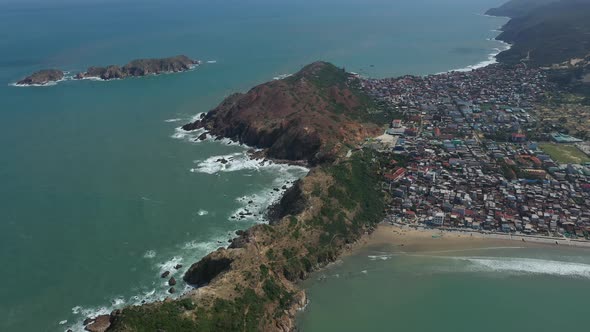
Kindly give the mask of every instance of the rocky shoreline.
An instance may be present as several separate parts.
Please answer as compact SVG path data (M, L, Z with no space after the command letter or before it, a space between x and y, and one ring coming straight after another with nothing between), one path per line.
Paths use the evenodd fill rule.
M149 75L158 75L168 73L174 73L188 71L201 64L201 61L192 59L184 55L178 55L178 56L154 59L140 59L134 60L123 66L111 65L104 67L90 67L84 72L76 74L72 79L76 80L85 79L95 79L104 80L123 79L133 77L141 77ZM36 72L14 84L20 86L40 86L47 85L58 82L66 78L63 71L55 69L46 69Z
M225 99L219 106L206 114L202 114L199 119L182 127L186 131L201 129L205 131L198 139L203 140L209 135L226 138L265 150L268 157L278 160L306 161L313 165L332 161L344 150L355 148L359 141L377 134L381 131L379 127L365 121L363 112L370 110L373 106L354 85L356 77L326 62L315 62L305 67L297 73L287 78L262 84L245 93L234 94Z
M159 59L140 59L134 60L123 66L111 65L104 67L90 67L84 72L76 75L74 79L86 79L90 78L106 80L119 79L123 79L131 77L140 77L150 75L157 75L165 73L171 73L187 71L202 63L197 60L193 60L188 57L183 55L177 56Z
M28 76L21 80L16 83L17 86L39 86L46 85L57 82L64 79L64 72L60 70L54 69L44 69L46 70L41 70L32 74L32 75Z
M230 96L215 109L194 122L183 126L185 130L205 129L210 136L227 138L261 149L255 155L275 161L312 165L308 175L294 183L268 212L269 224L260 224L243 231L238 231L228 247L219 248L192 265L183 276L183 280L196 288L176 299L124 308L105 316L97 323L89 323L85 328L89 331L129 331L146 330L189 331L199 330L248 331L294 331L296 313L307 305L305 291L299 288L298 282L308 277L310 273L334 261L383 218L383 196L378 189L374 153L358 149L365 139L380 131L379 125L359 118L360 106L370 106L367 96L355 88L353 76L328 63L319 62L305 67L301 72L284 80L265 83L244 94ZM321 110L311 109L314 104L323 106ZM358 151L351 154L351 148Z

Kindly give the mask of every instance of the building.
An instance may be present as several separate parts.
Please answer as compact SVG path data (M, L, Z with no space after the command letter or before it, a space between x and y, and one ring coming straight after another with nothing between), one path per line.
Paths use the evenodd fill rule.
M434 225L441 226L444 224L445 216L445 214L441 212L439 212L435 214L432 220L432 222Z

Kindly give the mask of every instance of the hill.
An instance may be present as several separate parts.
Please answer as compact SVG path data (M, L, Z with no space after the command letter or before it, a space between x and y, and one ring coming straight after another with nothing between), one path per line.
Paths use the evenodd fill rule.
M523 61L535 66L547 66L574 58L584 57L590 53L590 0L564 0L554 1L544 0L540 1L520 0L513 0L498 8L489 10L487 14L491 15L512 17L510 21L502 28L502 33L496 38L513 45L511 49L501 53L496 57L501 63L514 64Z
M262 84L245 93L235 94L227 98L216 108L208 113L201 119L183 126L185 130L203 129L211 135L228 138L251 146L266 149L268 157L285 160L304 160L314 164L331 161L339 154L353 148L365 138L377 134L381 131L378 118L380 113L378 105L358 87L358 78L331 64L324 62L316 62L305 67L297 73L287 78Z

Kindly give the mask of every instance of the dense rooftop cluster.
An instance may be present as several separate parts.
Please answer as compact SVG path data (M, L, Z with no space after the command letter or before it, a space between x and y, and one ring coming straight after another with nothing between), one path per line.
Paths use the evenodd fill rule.
M535 68L528 68L523 65L508 67L500 64L497 64L466 72L455 71L441 74L425 76L406 76L395 78L363 80L363 85L368 92L375 97L389 102L400 108L410 108L431 109L440 104L444 104L454 100L460 100L471 101L476 104L481 105L493 103L507 104L522 107L527 107L542 99L550 86L543 71Z
M492 231L555 236L564 234L573 237L587 237L590 230L590 163L571 164L558 162L543 150L544 145L529 140L527 133L536 120L530 111L551 87L545 80L543 72L519 66L514 69L496 65L466 73L450 73L423 77L406 77L382 80L364 80L364 86L371 94L401 110L401 119L394 119L385 135L367 144L390 155L391 163L383 169L384 188L392 194L393 200L388 217L389 221L425 223L429 225Z

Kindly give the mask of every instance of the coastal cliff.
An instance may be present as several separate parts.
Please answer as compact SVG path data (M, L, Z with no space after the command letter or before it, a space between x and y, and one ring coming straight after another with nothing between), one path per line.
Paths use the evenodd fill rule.
M375 107L372 101L357 88L357 79L352 75L326 62L316 62L305 67L294 75L282 80L278 80L260 85L243 94L233 94L201 119L182 127L186 130L204 129L213 136L224 137L258 148L266 149L268 157L284 160L304 160L314 164L333 161L337 155L349 149L354 149L361 140L376 134L380 131L378 126L367 122L367 116Z
M269 212L270 224L257 225L245 231L239 231L228 248L220 248L191 266L184 276L184 280L196 288L178 299L127 308L111 313L109 331L295 331L295 314L307 304L306 293L298 288L297 282L316 270L335 260L366 232L371 232L374 225L381 221L384 214L385 196L380 189L379 165L386 162L376 152L360 148L349 154L349 148L358 146L369 136L380 131L378 125L368 122L365 108L373 105L368 97L354 87L354 77L328 63L318 62L306 67L300 72L285 80L266 83L243 94L231 96L201 120L185 126L186 130L205 128L212 134L231 138L266 149L268 155L277 158L294 160L305 159L315 165L306 177L298 181Z
M36 72L29 76L17 82L16 84L25 86L30 85L44 85L62 80L64 77L64 72L60 70L52 69L47 69Z
M513 0L497 8L491 9L485 14L496 16L511 17L510 21L501 28L502 32L496 39L512 44L510 49L501 53L497 57L498 61L507 64L516 64L522 62L535 66L548 66L577 58L583 58L590 53L590 0Z
M105 80L118 79L122 79L130 77L139 77L148 75L165 73L180 72L189 70L199 63L199 61L193 60L188 57L183 55L159 59L140 59L134 60L123 66L111 65L104 67L90 67L84 72L76 75L75 79L93 78L97 78Z

